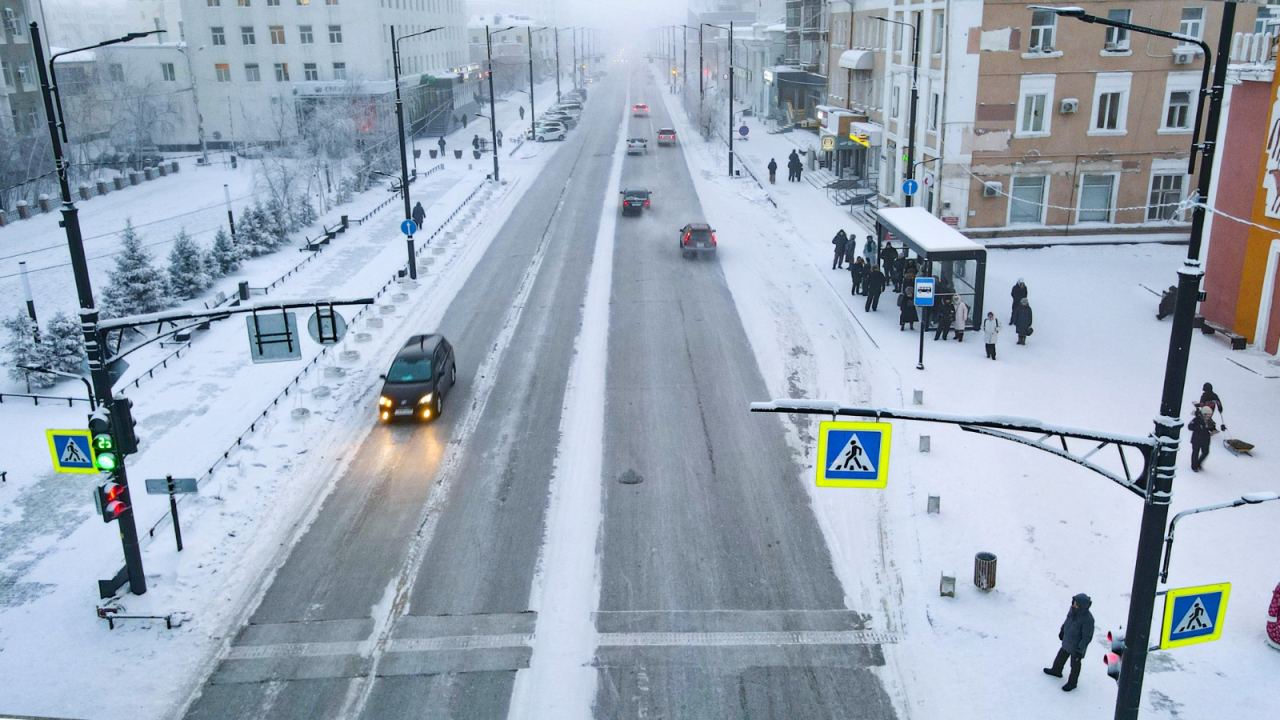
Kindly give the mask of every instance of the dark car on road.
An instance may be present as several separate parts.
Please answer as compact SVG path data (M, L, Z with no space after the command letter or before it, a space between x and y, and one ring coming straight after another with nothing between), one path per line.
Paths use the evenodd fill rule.
M442 335L436 334L413 335L399 351L387 373L380 376L384 383L379 399L379 419L387 422L399 419L420 420L435 420L443 411L443 397L456 383L457 373L454 349Z
M680 247L683 257L691 257L701 254L715 255L717 244L715 232L710 226L704 223L689 223L680 230Z
M638 215L650 207L650 201L651 193L646 189L634 188L621 191L622 199L622 213L624 216L633 214Z

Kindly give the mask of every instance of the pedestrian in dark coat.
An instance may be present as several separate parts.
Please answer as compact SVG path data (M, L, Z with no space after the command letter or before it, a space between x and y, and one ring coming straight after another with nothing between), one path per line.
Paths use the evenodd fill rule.
M467 127L468 121L468 115L464 112L461 117L461 122L464 129Z
M914 297L905 291L898 295L898 306L900 309L900 331L905 330L905 325L910 324L912 330L915 330L914 326L918 319L918 314L914 302Z
M518 113L521 120L523 120L525 115L525 111L522 105L518 109Z
M446 142L443 136L441 136L438 141L439 151L442 158L445 154L446 146Z
M866 305L863 311L873 311L878 310L878 302L880 295L884 290L886 280L884 275L879 266L875 266L866 279L865 284L867 295Z
M934 340L946 340L953 328L953 324L955 317L955 308L952 302L953 298L947 296L937 308L936 319L937 323Z
M901 291L902 281L907 265L907 260L904 249L903 254L900 254L897 258L892 269L892 279L895 291Z
M1202 394L1199 403L1201 405L1206 405L1215 409L1220 415L1223 411L1223 405L1218 395L1214 392L1213 387L1210 383L1204 383L1202 390Z
M887 243L879 259L881 264L886 268L892 269L897 260L898 254L897 250L893 247L891 243Z
M775 159L771 158L767 166L769 174L769 182L772 184L776 184L776 174L778 167Z
M412 211L412 217L416 225L421 229L425 218L425 211L421 203L422 202L417 202Z
M833 269L843 269L843 265L845 258L846 249L848 244L848 238L846 233L843 229L839 229L832 241L834 248Z
M499 149L502 147L503 137L502 131L498 130L495 134L496 145Z
M1034 332L1032 326L1033 315L1032 310L1026 298L1022 298L1019 305L1014 308L1013 315L1011 322L1015 329L1019 337L1017 345L1026 345L1025 339Z
M1073 597L1071 607L1059 633L1061 645L1052 667L1043 669L1044 673L1061 679L1064 666L1069 658L1071 663L1070 673L1066 684L1062 686L1062 691L1070 691L1076 688L1082 661L1094 634L1094 619L1090 611L1091 600L1087 594L1081 593Z
M788 180L793 182L799 180L800 169L802 165L798 155L797 151L793 150L789 156L788 165L789 173Z
M851 294L856 295L860 293L866 295L865 283L869 270L869 265L863 262L863 258L859 257L854 263L850 264L850 270L852 281L852 285Z
M481 142L478 134L473 136L472 146L473 144L473 149L480 149Z
M866 259L867 262L873 265L877 263L877 244L873 235L867 235L863 250L863 255Z
M1170 286L1168 290L1163 293L1159 302L1158 308L1157 319L1161 320L1173 314L1176 307L1177 297L1177 286Z
M1014 324L1013 315L1023 300L1028 297L1028 291L1023 279L1019 278L1011 290L1012 304L1010 324Z
M1191 432L1191 444L1192 448L1191 465L1193 471L1199 472L1210 451L1210 442L1212 433L1216 432L1216 426L1214 422L1205 411L1206 406L1198 406L1195 415L1187 427Z
M996 360L996 341L1000 328L1000 324L994 313L989 311L982 324L982 328L987 357L992 360Z

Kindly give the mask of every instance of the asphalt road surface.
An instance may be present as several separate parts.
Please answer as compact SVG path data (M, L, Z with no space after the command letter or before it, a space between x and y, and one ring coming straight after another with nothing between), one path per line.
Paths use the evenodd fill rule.
M593 86L582 123L530 188L446 313L439 329L456 345L459 381L440 421L430 425L377 427L364 442L315 521L293 549L257 608L188 710L188 718L506 718L516 671L528 666L535 616L529 610L566 385L612 156L622 136L649 136L668 120L646 67ZM875 636L864 632L860 614L847 608L778 416L748 414L748 402L769 397L716 258L683 259L677 248L677 228L703 217L680 149L651 147L648 155L626 157L622 185L654 189L653 207L638 218L619 218L615 240L605 419L604 495L596 716L600 718L894 718L873 667L884 664ZM649 101L653 117L632 118L624 106L628 83L633 102ZM437 486L439 505L422 525L427 501ZM721 237L721 253L733 252L733 238Z

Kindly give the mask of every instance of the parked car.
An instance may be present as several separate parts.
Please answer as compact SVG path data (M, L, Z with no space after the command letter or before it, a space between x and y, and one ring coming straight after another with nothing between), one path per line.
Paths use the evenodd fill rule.
M387 373L380 376L384 383L379 398L378 414L381 421L388 422L400 419L421 420L435 420L443 412L443 396L455 386L457 377L456 362L453 346L441 335L435 333L411 336L397 354Z
M714 255L717 247L715 232L710 226L704 223L689 223L680 230L679 242L682 256L686 258L704 254Z
M587 95L585 88L579 88L568 92L561 96L561 102L569 101L573 102L584 103L586 99Z
M562 125L554 124L548 124L546 125L537 125L535 128L535 135L534 139L538 142L565 140L567 136L567 132Z
M644 103L636 103L632 108L633 116L640 117L647 117L649 114L649 106Z
M627 138L627 154L631 155L636 154L647 154L647 138Z
M651 193L647 189L639 188L634 188L621 191L622 199L622 215L639 215L646 209L650 209L650 203Z
M582 112L582 104L570 101L563 101L553 106L548 110L551 112L564 112L572 115L576 117L580 116Z
M534 135L535 131L540 134L546 131L553 131L562 132L567 135L567 129L562 123L540 121L535 124L533 129L524 130L525 139L535 139Z
M543 114L540 120L545 122L549 121L554 122L559 122L570 129L576 126L578 120L568 113L561 113L549 112Z
M676 145L676 131L672 128L663 128L659 129L657 138L659 146L666 145Z

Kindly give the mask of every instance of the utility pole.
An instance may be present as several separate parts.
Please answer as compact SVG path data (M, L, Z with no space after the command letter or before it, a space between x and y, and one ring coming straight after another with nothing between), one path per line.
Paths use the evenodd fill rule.
M909 119L906 180L914 180L916 130L919 86L918 82L920 39L920 31L922 12L916 11L915 16L915 21L913 33L913 47L912 56L913 68L911 92L911 102ZM906 195L904 203L906 207L913 207L914 194Z
M78 297L82 330L93 389L102 407L112 407L112 382L106 364L106 347L98 328L99 313L95 305L77 209L74 204L69 183L68 162L64 156L62 143L65 136L65 124L60 99L55 102L57 90L54 62L63 55L134 40L163 31L133 33L90 46L52 54L46 64L39 24L31 20L29 27L33 51L37 62L40 84L62 200L61 224L65 231ZM113 592L126 582L134 595L144 594L147 588L132 505L128 501L128 485L122 453L114 478L123 489L122 500L127 507L118 518L125 568L109 583Z
M486 39L488 66L488 79L490 106L491 136L494 168L493 179L495 183L499 183L499 165L497 141L496 114L496 104L494 90L492 54L492 43L490 26L486 26ZM496 31L503 32L512 29L516 26L510 26Z
M560 84L561 76L561 63L559 51L559 45L558 41L560 28L556 27L554 32L555 38L555 53L556 75L556 94L557 104L561 102L561 88Z
M191 83L192 97L196 114L198 139L201 147L201 165L209 166L209 160L203 125L203 118L198 97L197 80L193 70L188 45L183 41L178 46L185 58Z
M734 154L733 147L735 130L734 123L734 76L735 72L733 60L734 38L734 23L731 19L729 23L729 35L728 39L729 51L728 83L729 87L729 116L728 143L729 151L728 162L729 178L734 177Z
M530 108L530 116L531 134L530 138L536 141L536 128L535 121L536 115L534 93L534 74L533 57L532 28L527 26L527 41L529 58Z
M396 38L395 26L391 25L390 31L393 54L393 76L395 88L395 106L397 119L401 172L400 178L405 220L412 219L410 202L407 152L403 104L400 86L400 57L398 49L399 42L409 38L428 34L443 28L439 27L433 28ZM413 235L406 235L409 278L417 280L416 257ZM416 174L416 156L415 158L415 176Z

